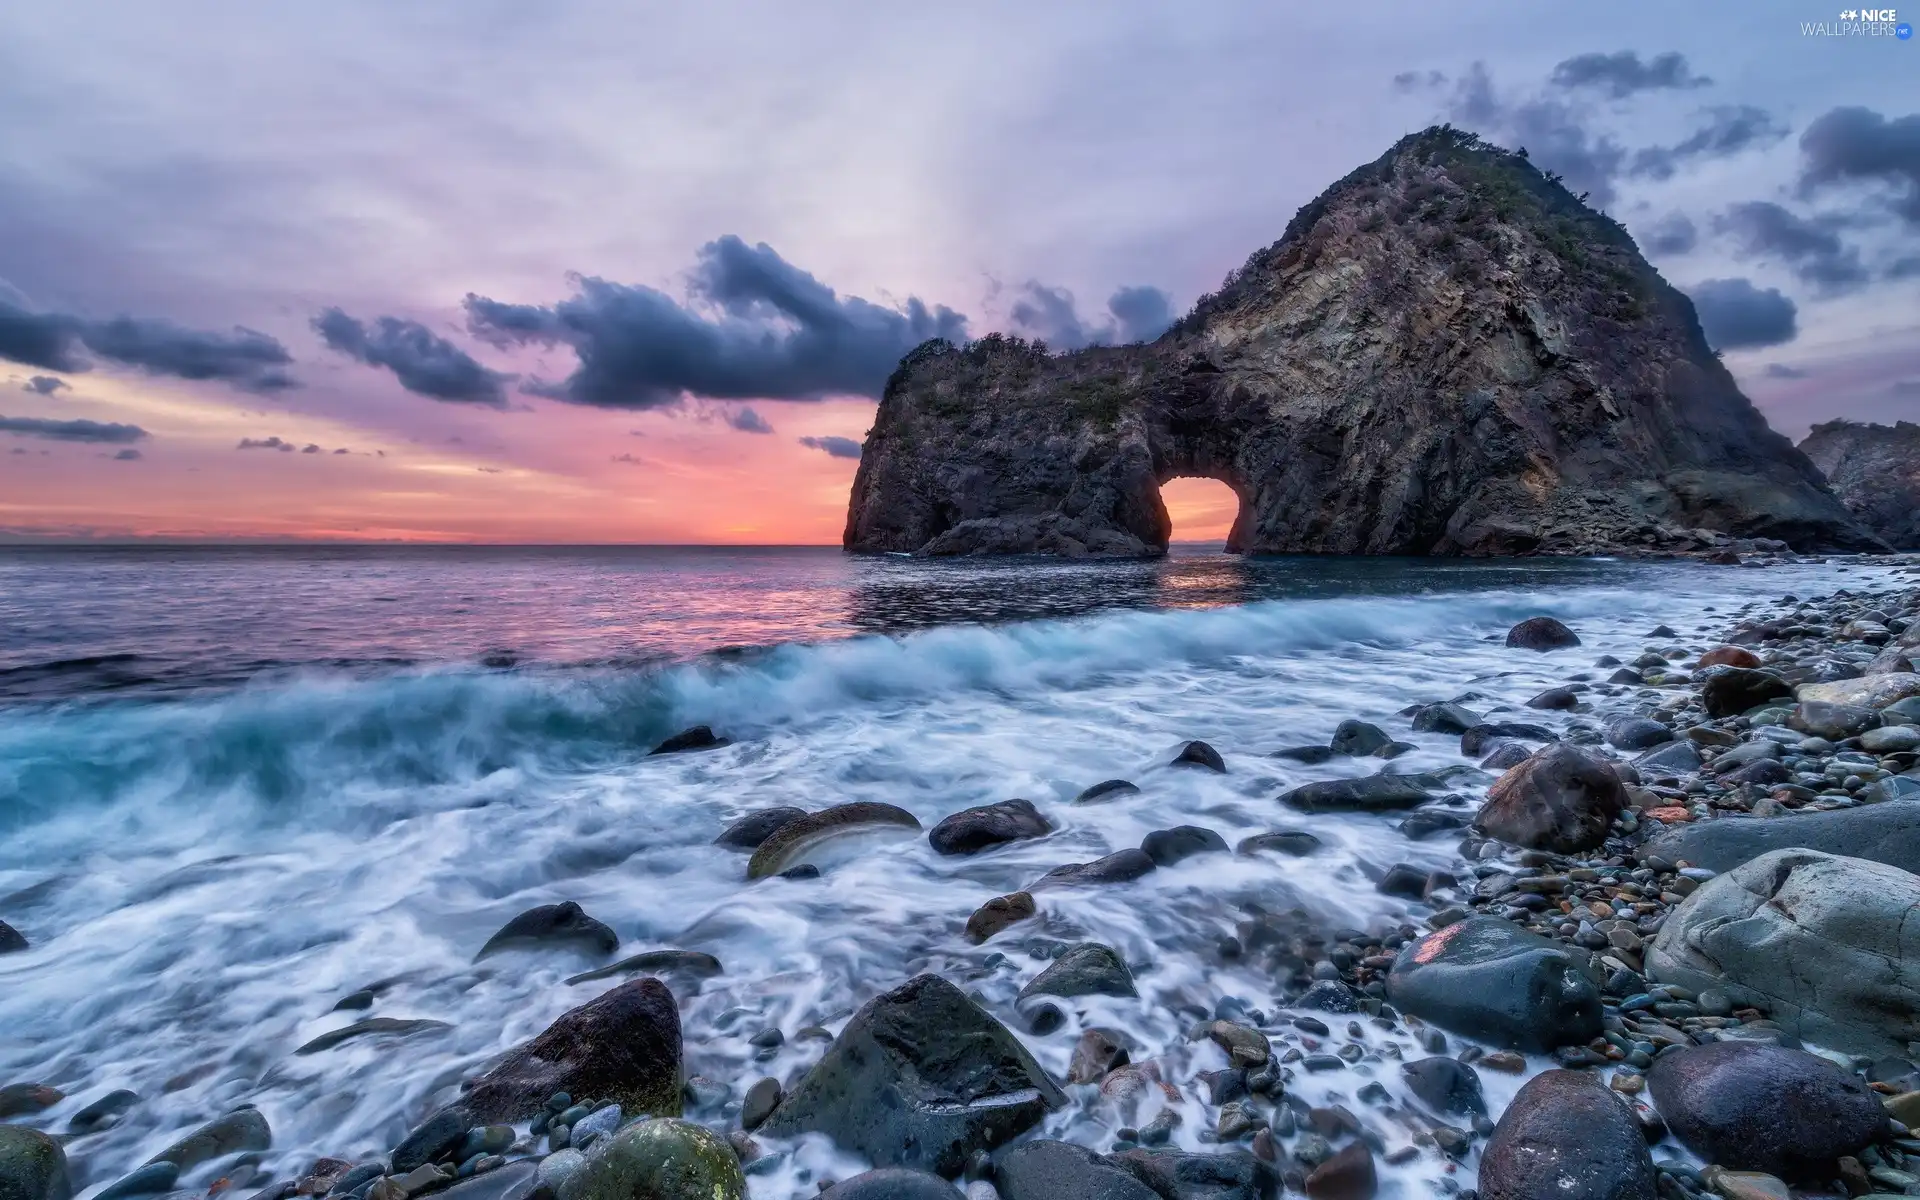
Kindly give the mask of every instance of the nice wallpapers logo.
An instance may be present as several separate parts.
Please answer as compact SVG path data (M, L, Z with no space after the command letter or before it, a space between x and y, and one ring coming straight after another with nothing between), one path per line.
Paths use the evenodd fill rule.
M1843 9L1835 21L1801 22L1802 36L1815 37L1890 37L1903 41L1911 40L1913 30L1911 24L1898 19L1897 10L1890 8L1872 9Z

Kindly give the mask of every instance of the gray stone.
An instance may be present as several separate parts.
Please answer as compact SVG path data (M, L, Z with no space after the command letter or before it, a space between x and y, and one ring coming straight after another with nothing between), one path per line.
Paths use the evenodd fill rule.
M1403 1064L1401 1071L1410 1091L1430 1109L1440 1115L1484 1116L1487 1111L1478 1074L1471 1066L1451 1057L1434 1056Z
M0 954L24 951L30 947L26 938L12 927L0 920Z
M1306 856L1318 850L1322 844L1320 839L1305 831L1291 830L1277 830L1249 836L1236 844L1235 851L1239 854L1250 854L1266 851L1272 851L1294 857Z
M1019 992L1019 1000L1041 995L1068 998L1090 995L1133 997L1138 995L1131 973L1121 956L1112 948L1098 943L1081 943L1061 953Z
M584 1160L564 1175L555 1191L555 1200L745 1200L746 1186L737 1155L726 1139L704 1127L670 1117L643 1121L597 1140L582 1156Z
M1644 750L1672 741L1675 736L1672 728L1660 722L1638 717L1628 717L1616 720L1608 725L1605 732L1605 738L1608 744L1618 749L1630 751Z
M1275 1195L1277 1180L1273 1169L1249 1154L1235 1151L1220 1153L1192 1153L1171 1148L1136 1148L1108 1156L1108 1163L1123 1170L1153 1190L1163 1200L1260 1200Z
M1053 830L1053 826L1036 808L1030 800L1016 799L970 808L946 817L929 832L929 843L936 853L949 856L968 855L1002 844L1045 836Z
M1765 1007L1783 1027L1812 1042L1858 1053L1897 1057L1920 1036L1920 877L1881 863L1800 849L1770 852L1703 884L1668 916L1647 956L1651 977L1697 990L1718 986L1737 1004ZM1805 819L1791 816L1766 823L1775 826Z
M962 1195L951 1183L931 1173L904 1168L893 1167L870 1170L837 1183L820 1194L819 1200L963 1200Z
M1484 722L1484 717L1458 704L1448 701L1420 706L1411 715L1411 725L1414 731L1462 735L1469 729Z
M530 1158L505 1164L483 1173L478 1173L458 1181L439 1194L440 1200L530 1200L538 1181L539 1163Z
M14 1125L0 1125L0 1200L69 1200L72 1190L67 1161L59 1141L44 1133Z
M1377 774L1363 777L1319 781L1294 788L1280 795L1281 802L1300 811L1311 813L1396 811L1416 807L1430 799L1429 792L1411 777L1397 775Z
M1454 1033L1538 1053L1564 1044L1584 1042L1601 1032L1601 994L1590 974L1593 968L1586 952L1531 933L1501 918L1481 916L1457 922L1407 945L1397 954L1386 982L1388 999L1399 1008Z
M1659 746L1635 759L1634 766L1645 775L1657 777L1674 777L1683 776L1699 770L1704 762L1698 750L1690 741L1672 741Z
M205 1162L241 1152L267 1150L271 1145L271 1130L265 1117L251 1105L235 1109L207 1123L149 1159L149 1163L170 1162L184 1173Z
M1887 1127L1887 1112L1863 1079L1805 1051L1738 1041L1724 1041L1659 1055L1647 1076L1653 1099L1672 1132L1690 1148L1712 1162L1738 1170L1760 1171L1790 1178L1831 1179L1837 1158L1855 1153L1879 1137Z
M782 1088L779 1080L771 1077L763 1077L749 1087L743 1099L740 1115L741 1129L751 1132L759 1128L778 1106L782 1097Z
M1889 673L1853 679L1802 685L1795 694L1800 701L1815 701L1883 710L1909 697L1920 696L1920 676L1913 673Z
M1877 728L1881 722L1878 711L1868 707L1810 701L1803 701L1794 707L1787 719L1788 727L1802 733L1834 742L1839 742L1859 735L1870 729Z
M1131 1174L1084 1147L1060 1141L1038 1140L1012 1147L996 1158L995 1182L1004 1200L1161 1200L1158 1194Z
M448 1023L430 1019L403 1019L376 1017L364 1019L344 1027L326 1032L312 1039L295 1050L295 1055L309 1055L331 1049L348 1042L371 1036L393 1037L444 1030L452 1028Z
M1646 1140L1630 1109L1592 1075L1566 1070L1549 1070L1529 1081L1506 1107L1481 1156L1478 1191L1484 1200L1656 1200L1656 1174Z
M1545 747L1502 775L1489 790L1487 799L1474 823L1491 837L1524 847L1570 853L1592 849L1603 842L1613 821L1628 807L1622 781L1608 760L1570 743L1560 742Z
M1132 881L1156 869L1153 859L1140 848L1126 848L1092 862L1065 864L1050 871L1027 890L1035 890L1044 886L1118 883Z
M1009 926L1035 916L1038 910L1032 894L1022 891L991 899L972 914L966 923L965 931L970 941L981 944Z
M1910 725L1897 725L1867 730L1859 735L1862 748L1876 754L1887 754L1905 751L1920 750L1920 726Z
M569 977L565 982L570 985L623 975L638 974L669 975L696 980L718 975L723 969L720 961L712 955L703 952L672 949L662 949L639 953L609 965Z
M1219 752L1209 744L1203 741L1196 740L1185 743L1170 765L1177 767L1188 767L1205 769L1217 773L1225 773L1227 769Z
M1073 803L1082 804L1111 800L1140 793L1139 787L1125 779L1110 779L1088 787L1075 796Z
M392 1152L391 1172L397 1176L405 1175L451 1152L465 1140L471 1124L467 1114L455 1106L437 1111L409 1133Z

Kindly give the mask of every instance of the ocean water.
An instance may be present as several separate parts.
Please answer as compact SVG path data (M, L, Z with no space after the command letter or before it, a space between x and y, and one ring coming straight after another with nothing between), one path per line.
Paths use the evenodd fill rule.
M264 1172L386 1151L462 1077L610 985L563 982L594 963L561 951L472 959L490 933L523 908L571 898L621 935L620 956L669 946L716 954L725 970L707 981L673 980L686 1034L686 1069L743 1090L762 1074L793 1079L821 1048L792 1038L924 970L947 974L1013 1024L1013 996L1061 943L1103 940L1134 964L1142 998L1088 1002L1059 1032L1023 1040L1058 1077L1084 1025L1118 1028L1183 1094L1127 1112L1082 1086L1046 1130L1099 1147L1167 1102L1184 1116L1173 1141L1197 1149L1212 1119L1193 1073L1225 1064L1217 1048L1186 1040L1195 1013L1231 996L1272 1015L1276 982L1208 952L1251 909L1302 909L1329 929L1418 924L1427 910L1377 893L1371 883L1391 863L1451 864L1457 840L1407 841L1387 818L1291 814L1274 797L1300 782L1376 769L1374 760L1308 767L1268 756L1360 716L1417 745L1394 770L1460 765L1456 738L1409 733L1401 708L1471 694L1478 709L1497 712L1609 654L1632 658L1663 621L1703 648L1741 605L1886 583L1884 570L1857 559L1756 570L1610 561L1245 560L1191 547L1153 564L852 559L830 550L182 549L0 550L0 914L34 947L0 959L0 1081L53 1083L70 1098L32 1121L59 1130L81 1105L117 1087L142 1096L123 1124L67 1147L85 1189L104 1186L201 1121L242 1102L258 1105L276 1132ZM825 860L819 880L746 882L745 856L710 844L727 822L762 807L884 800L931 824L959 808L1021 796L1058 826L1053 835L961 859L935 856L922 837L864 844ZM1312 857L1204 855L1124 885L1039 892L1042 916L975 948L960 928L983 901L1182 823L1217 829L1230 844L1262 829L1305 828L1326 844ZM1296 1094L1355 1108L1395 1147L1414 1132L1353 1098L1373 1078L1402 1094L1390 1059L1295 1082ZM751 1182L761 1200L803 1194L859 1162L810 1142ZM451 1028L295 1055L308 1040L366 1015L446 1021ZM1505 629L1539 613L1565 619L1586 644L1549 655L1504 649ZM1386 1173L1383 1194L1413 1197L1472 1176L1428 1152ZM718 751L648 758L649 746L697 722L734 740ZM1212 742L1230 767L1223 776L1165 766L1186 738ZM1131 778L1142 794L1103 805L1069 803L1089 783ZM371 1013L331 1012L337 998L382 982ZM763 1062L747 1038L774 1026L789 1040ZM1496 1111L1520 1080L1484 1072ZM1422 1053L1368 1025L1359 1041Z

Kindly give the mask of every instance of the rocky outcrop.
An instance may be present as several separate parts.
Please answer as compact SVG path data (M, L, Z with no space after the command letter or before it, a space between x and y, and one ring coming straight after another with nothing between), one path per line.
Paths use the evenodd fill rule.
M1891 427L1836 419L1813 427L1799 447L1825 475L1832 490L1861 524L1899 549L1920 548L1920 424L1901 420Z
M963 348L936 339L909 352L888 382L854 482L844 546L865 552L1151 555L1165 551L1171 528L1158 486L1179 475L1222 479L1242 498L1228 548L1253 553L1426 554L1569 554L1643 548L1706 550L1727 536L1780 538L1794 546L1881 547L1852 520L1804 455L1768 427L1708 347L1690 302L1652 270L1619 224L1587 207L1527 161L1448 127L1410 136L1302 209L1283 233L1155 343L1053 354L1042 344L992 334Z

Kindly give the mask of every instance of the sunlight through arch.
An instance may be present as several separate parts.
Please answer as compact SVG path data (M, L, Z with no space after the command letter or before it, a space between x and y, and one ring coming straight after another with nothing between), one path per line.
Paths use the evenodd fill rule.
M1229 485L1217 479L1190 476L1171 478L1160 486L1160 494L1172 524L1170 541L1178 543L1222 543L1226 541L1240 507L1240 499Z

